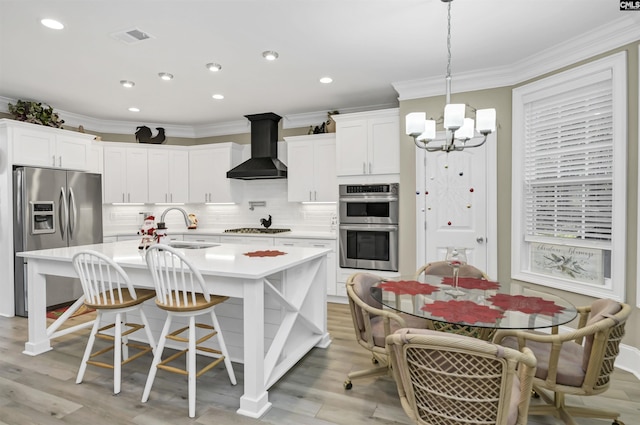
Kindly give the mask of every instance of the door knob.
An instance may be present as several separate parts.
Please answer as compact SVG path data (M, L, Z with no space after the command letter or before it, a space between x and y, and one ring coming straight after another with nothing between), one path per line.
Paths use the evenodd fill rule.
M484 238L481 236L480 236L476 238L477 243L480 244L484 243Z

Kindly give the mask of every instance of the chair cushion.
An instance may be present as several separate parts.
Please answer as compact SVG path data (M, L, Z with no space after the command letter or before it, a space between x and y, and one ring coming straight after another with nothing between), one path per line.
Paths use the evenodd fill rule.
M373 340L374 340L374 345L384 348L386 335L384 331L384 321L382 316L377 316L371 320ZM398 313L405 321L407 325L406 328L412 328L412 333L418 333L415 331L427 330L428 320L414 316L402 313ZM395 321L391 319L390 324L390 333L394 333L402 327ZM361 333L364 338L364 332Z
M561 348L556 379L556 383L569 386L580 387L584 381L585 373L582 367L581 362L584 350L582 346L571 341L563 343ZM533 352L537 360L536 378L546 381L549 371L549 363L552 344L535 341L527 341L527 345ZM518 343L516 337L508 337L502 340L501 345L518 350Z
M365 303L370 306L377 309L382 309L382 305L371 296L370 289L373 285L381 280L381 277L367 273L359 273L353 277L353 289L357 297ZM358 328L360 332L364 332L364 319L360 313L359 308L356 308L356 319Z
M619 302L614 301L610 299L598 299L591 304L591 309L586 326L592 325L619 312L622 307ZM589 357L590 359L594 339L594 335L592 334L585 337L584 347L584 351L582 359L582 367L586 372L589 362Z

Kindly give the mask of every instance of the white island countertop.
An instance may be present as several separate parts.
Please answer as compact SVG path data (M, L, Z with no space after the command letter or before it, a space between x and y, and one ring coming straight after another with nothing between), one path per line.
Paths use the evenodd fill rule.
M196 249L180 248L200 271L207 287L213 293L231 298L217 307L223 310L218 315L225 338L230 335L228 346L232 361L244 363L243 378L244 392L239 401L238 413L255 418L264 414L270 407L267 390L309 351L315 347L326 348L331 342L327 329L326 304L327 254L332 250L318 247L271 246L190 242L204 247ZM74 327L56 330L83 302L83 296L57 320L47 327L46 314L46 276L77 277L71 259L79 251L90 249L106 254L122 267L137 287L154 288L152 277L147 268L143 250L138 250L138 240L23 252L16 255L27 258L29 331L24 354L37 355L52 349L50 340L74 331ZM244 254L262 250L277 250L286 254L276 256L255 257ZM160 314L152 301L143 307L151 310L147 315ZM223 383L215 383L222 386L216 391L226 391ZM151 325L152 332L160 332ZM183 246L189 243L180 241Z
M302 247L281 247L234 244L206 243L181 241L173 244L184 245L202 246L206 248L191 249L179 248L193 264L203 275L214 274L218 276L241 278L261 278L282 271L310 260L327 254L330 250L322 248ZM139 241L134 240L41 250L18 253L20 257L48 260L70 261L74 254L82 250L90 249L102 253L116 261L121 267L143 268L147 267L144 256L144 250L138 249ZM284 255L261 257L248 256L243 254L263 250L286 252Z

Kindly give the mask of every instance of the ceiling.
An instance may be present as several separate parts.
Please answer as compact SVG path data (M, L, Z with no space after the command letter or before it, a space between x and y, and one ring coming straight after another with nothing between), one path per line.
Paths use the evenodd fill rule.
M190 128L242 121L245 114L274 112L285 117L338 110L345 112L398 106L399 93L393 88L397 83L430 80L442 81L442 93L446 68L446 30L447 4L439 0L216 0L200 1L0 0L0 97L10 100L21 99L42 101L60 111L98 123L153 124ZM621 12L615 0L455 0L452 4L452 71L455 88L456 75L482 70L507 68L598 28L611 26L623 17L640 22L640 13ZM135 28L151 36L148 40L129 44L115 38L110 34ZM38 21L47 16L65 23L65 29L57 31L46 28ZM279 60L267 63L261 55L266 49L279 52ZM222 71L214 74L204 67L209 62L221 63ZM167 83L157 77L159 72L170 72L175 78ZM126 90L119 83L121 79L135 81L135 87ZM333 77L333 84L318 83L322 76ZM224 94L225 100L211 99L214 93ZM134 105L140 112L127 111Z

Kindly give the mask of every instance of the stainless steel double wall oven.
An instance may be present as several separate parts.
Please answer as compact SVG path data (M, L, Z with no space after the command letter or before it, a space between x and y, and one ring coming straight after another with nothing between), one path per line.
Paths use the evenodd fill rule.
M388 184L345 184L339 186L339 251L340 267L348 268L393 271L398 271L398 228L399 206L399 186L397 182Z

